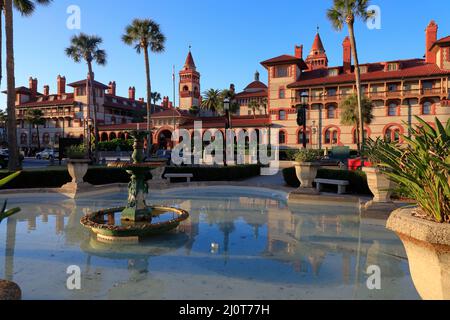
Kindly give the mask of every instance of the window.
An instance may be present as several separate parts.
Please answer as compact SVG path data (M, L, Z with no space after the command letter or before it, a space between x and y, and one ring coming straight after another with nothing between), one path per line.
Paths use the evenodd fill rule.
M338 89L332 88L328 89L327 90L327 96L336 96L337 90Z
M81 86L83 87L78 87L76 91L77 92L77 96L86 96L86 87L85 87Z
M363 74L367 73L368 71L368 66L361 66L360 69L360 73Z
M446 57L445 55L445 60L446 62L450 62L450 47L449 47L447 48L446 48L445 52L444 50Z
M22 133L20 137L20 143L23 145L27 144L27 139L28 141L27 136L27 134L26 133Z
M46 132L43 136L43 140L44 144L48 145L50 142L50 135L47 133Z
M398 142L400 141L401 129L395 126L392 126L385 130L385 140L389 142Z
M328 106L327 109L327 117L328 119L332 119L336 118L336 107L334 106Z
M325 144L338 144L338 131L334 128L330 128L325 131Z
M431 115L432 113L432 103L428 101L424 103L422 107L422 115Z
M303 145L303 129L300 129L298 132L298 143L299 145ZM306 132L306 144L310 144L310 133L308 129Z
M288 77L289 75L289 66L277 66L275 69L275 77L278 78Z
M280 110L279 113L279 120L286 120L286 111L282 110Z
M395 84L389 84L388 86L388 90L389 92L393 92L397 91L397 85Z
M279 134L279 144L286 144L287 142L286 136L286 132L284 131L280 131Z
M398 105L394 103L391 103L388 107L388 116L396 116L397 114Z
M398 69L398 63L389 63L387 66L387 71L397 71Z
M284 88L280 88L279 91L279 99L285 99L285 90Z
M429 81L424 81L422 84L423 90L432 90L433 88L433 83Z
M337 69L330 69L328 73L329 76L332 77L337 76L339 74L339 70Z
M183 89L183 91L188 92L186 91L190 91L189 90L188 86L184 86Z
M358 143L357 131L356 128L353 132L353 143L356 144ZM364 132L364 138L366 141L369 137L367 129L365 129Z

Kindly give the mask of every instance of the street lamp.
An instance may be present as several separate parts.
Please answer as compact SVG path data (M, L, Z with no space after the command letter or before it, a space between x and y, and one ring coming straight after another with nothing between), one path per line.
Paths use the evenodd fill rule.
M230 100L227 96L227 98L225 98L223 102L223 106L225 111L225 118L226 116L225 123L224 143L224 152L223 150L224 158L224 166L227 166L227 161L226 157L227 151L226 153L227 147L227 130L231 128L230 106Z
M306 124L306 110L308 106L309 100L309 95L305 92L304 91L301 95L301 99L300 100L301 104L297 106L297 122L298 126L303 127L302 133L303 147L303 148L307 149L307 144L306 137L307 139L306 132L307 129Z

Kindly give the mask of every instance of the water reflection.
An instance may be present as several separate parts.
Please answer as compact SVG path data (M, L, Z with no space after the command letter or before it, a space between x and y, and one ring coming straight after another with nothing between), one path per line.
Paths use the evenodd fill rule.
M193 193L174 198L156 197L151 199L152 204L180 207L190 212L192 216L175 231L134 246L107 245L96 241L94 236L80 225L80 218L86 213L102 208L119 206L123 195L113 195L109 198L80 200L34 199L33 203L22 203L22 212L0 226L0 236L6 235L5 241L0 243L0 249L4 244L4 278L26 284L24 290L25 298L112 299L209 298L270 298L274 299L325 298L386 298L395 299L418 298L411 282L403 248L399 240L382 226L361 223L355 208L337 205L333 206L310 204L291 206L281 200L250 196L235 196L228 198L222 196ZM73 263L83 268L82 291L69 293L65 288L65 268ZM382 271L382 291L369 291L365 285L367 277L365 272L370 265L379 265ZM48 283L37 279L49 275Z

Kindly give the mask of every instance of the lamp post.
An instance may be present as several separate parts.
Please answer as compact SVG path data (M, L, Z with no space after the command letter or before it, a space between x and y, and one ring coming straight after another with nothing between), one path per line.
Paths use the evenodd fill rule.
M225 124L224 143L224 152L223 150L224 158L224 166L227 166L227 160L226 158L227 154L226 149L227 151L227 130L231 128L230 106L230 100L229 98L225 98L223 102L223 104L225 112Z
M305 92L301 94L301 104L297 106L297 125L303 128L302 132L303 148L307 149L307 144L306 137L307 139L306 132L307 129L306 124L306 110L308 105L309 99L309 95Z

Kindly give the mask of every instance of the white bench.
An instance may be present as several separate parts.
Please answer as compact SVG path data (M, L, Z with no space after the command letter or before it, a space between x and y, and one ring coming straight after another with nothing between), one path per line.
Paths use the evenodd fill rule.
M314 182L315 180L317 191L319 191L320 192L322 188L322 185L326 184L327 185L337 185L338 187L338 194L344 194L346 191L346 186L350 185L349 184L349 181L341 180L320 179L319 179L315 179Z
M163 175L169 180L169 183L171 183L171 179L176 178L183 178L187 179L187 182L190 183L192 178L193 178L193 174L189 173L179 173L175 174L176 173L172 174L167 174Z

